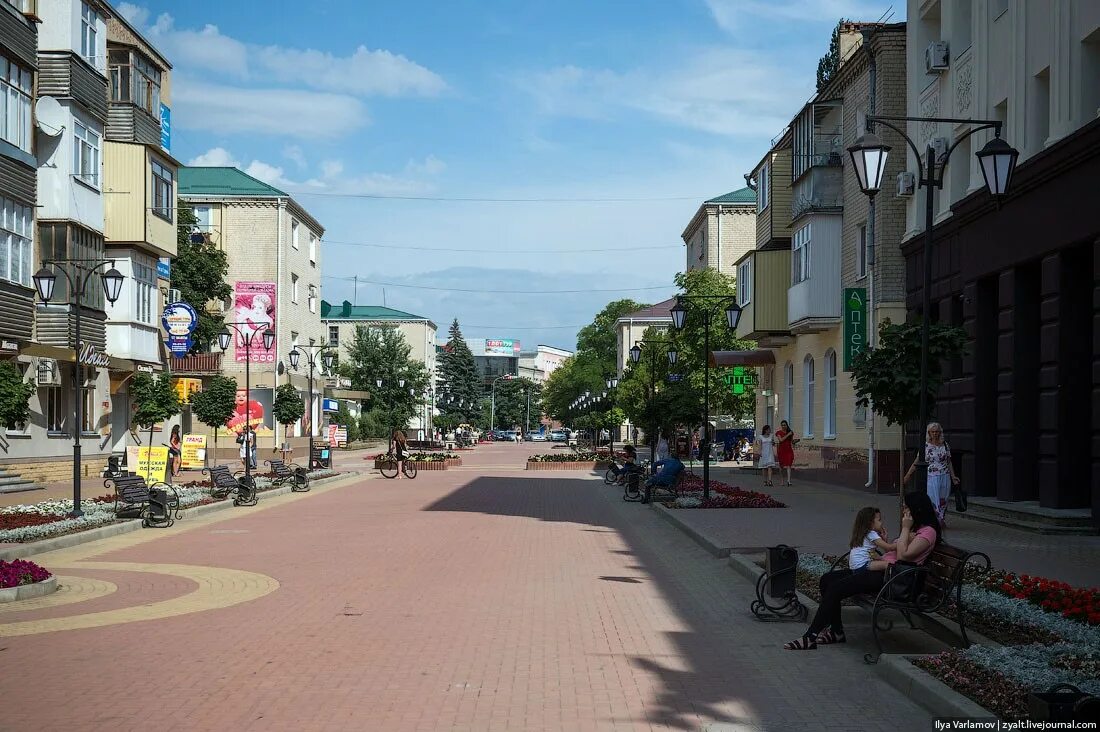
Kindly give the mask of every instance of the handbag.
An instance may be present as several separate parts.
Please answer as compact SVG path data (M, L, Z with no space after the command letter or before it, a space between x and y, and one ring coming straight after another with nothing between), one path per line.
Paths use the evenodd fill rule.
M924 573L910 570L922 566L914 562L899 560L889 566L886 573L885 580L889 587L887 599L897 602L913 602L920 593L923 586Z
M955 508L958 513L966 513L968 506L967 493L960 484L954 487Z

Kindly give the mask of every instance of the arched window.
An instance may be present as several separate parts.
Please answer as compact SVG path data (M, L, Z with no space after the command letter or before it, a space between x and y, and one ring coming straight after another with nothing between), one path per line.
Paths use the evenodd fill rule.
M813 437L814 413L815 387L814 358L810 355L807 355L804 360L804 413L803 434L807 437Z
M793 413L794 391L795 382L793 363L787 362L784 369L785 379L785 389L783 411L784 418L789 424L793 422Z
M836 438L837 412L837 357L835 351L829 350L825 356L825 379L824 420L824 438Z

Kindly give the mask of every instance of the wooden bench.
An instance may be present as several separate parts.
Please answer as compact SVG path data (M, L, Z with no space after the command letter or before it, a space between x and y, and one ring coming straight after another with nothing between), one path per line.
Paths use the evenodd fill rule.
M179 495L171 485L161 482L147 483L144 477L137 475L122 475L111 477L104 481L104 486L115 493L115 513L118 518L141 518L144 527L166 528L173 525L175 519L180 518Z
M258 498L254 480L246 481L243 477L239 478L233 476L230 472L228 466L223 465L210 468L211 484L211 494L214 498L223 499L232 494L234 505L241 506L249 506L256 505Z
M857 604L872 611L872 631L878 653L864 655L866 663L876 663L883 651L878 631L886 632L893 628L893 621L889 619L880 624L879 615L886 610L897 610L908 622L911 628L917 629L911 615L927 616L945 609L953 602L960 636L964 648L970 646L965 625L965 608L962 595L962 586L967 565L972 561L980 562L979 566L988 571L991 565L990 558L982 552L973 552L941 542L935 547L924 565L904 568L888 580L876 595L860 595L853 598ZM847 566L848 553L834 561L830 571ZM911 581L913 591L907 592L900 591Z
M306 470L297 464L287 464L282 460L277 459L264 462L271 467L274 476L272 484L277 486L289 483L293 492L305 492L309 490L309 478Z

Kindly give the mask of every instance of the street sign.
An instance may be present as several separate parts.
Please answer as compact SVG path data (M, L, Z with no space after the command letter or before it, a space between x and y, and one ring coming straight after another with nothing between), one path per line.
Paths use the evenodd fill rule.
M668 374L668 381L674 383L682 381L684 375L680 374Z
M168 335L168 347L173 356L180 358L186 356L192 345L191 335L197 326L198 317L196 312L188 303L178 302L165 305L162 317L162 324Z

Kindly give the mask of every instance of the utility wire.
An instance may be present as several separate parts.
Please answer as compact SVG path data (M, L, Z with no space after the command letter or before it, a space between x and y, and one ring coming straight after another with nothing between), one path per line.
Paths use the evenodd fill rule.
M576 294L591 293L592 289L563 290L547 291L517 290L499 290L471 289L440 287L404 284L374 281L356 277L342 277L322 275L321 279L348 281L355 281L385 287L400 287L413 289L454 292L485 294L528 294L532 295L551 294ZM667 284L658 286L627 288L619 288L615 287L603 288L604 291L621 292L657 290L666 290L670 288Z
M523 198L462 197L394 195L325 191L287 191L290 196L307 196L388 200L443 202L515 203L618 203L696 200L706 200L698 196L639 197L573 198L545 198L539 197Z
M521 250L478 248L439 248L360 242L339 241L324 239L321 244L333 245L366 247L415 251L447 252L484 253L521 255L602 252L630 252L642 250L677 249L682 249L682 245L661 245L636 247L602 248L562 249L548 247L541 250Z

